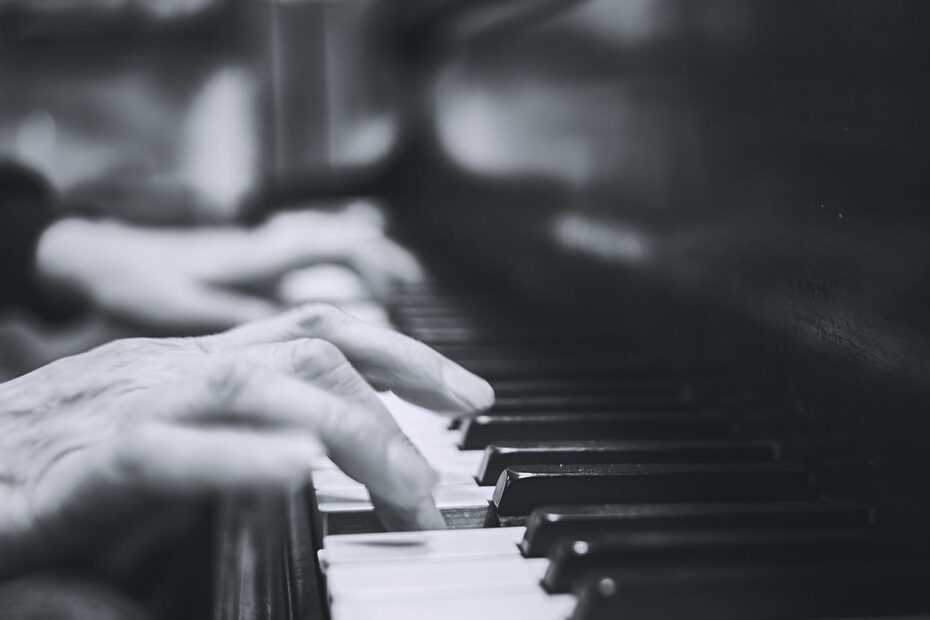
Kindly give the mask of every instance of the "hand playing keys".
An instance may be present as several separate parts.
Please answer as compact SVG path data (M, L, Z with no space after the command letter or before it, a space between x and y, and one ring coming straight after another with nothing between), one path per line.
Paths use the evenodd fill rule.
M333 307L312 305L212 336L182 339L132 339L117 341L81 355L62 359L0 387L0 573L21 570L27 559L36 564L52 561L62 552L91 545L113 525L129 522L159 502L197 498L225 491L282 489L298 485L308 477L313 459L324 452L349 475L366 485L381 518L390 529L426 529L444 526L431 494L437 475L407 440L374 391L391 390L403 398L433 410L460 414L483 410L494 402L491 386L428 347L389 330L366 324Z

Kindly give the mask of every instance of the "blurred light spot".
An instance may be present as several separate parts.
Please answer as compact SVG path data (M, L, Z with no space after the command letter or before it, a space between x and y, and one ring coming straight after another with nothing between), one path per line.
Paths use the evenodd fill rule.
M338 149L337 162L344 164L367 164L387 156L397 142L399 133L396 119L388 115L380 115L366 118L355 118L349 127L341 128L342 139L332 138Z
M653 260L655 253L653 239L628 225L615 222L598 221L577 213L566 213L555 217L552 226L552 232L556 241L564 247L594 255L606 260L629 263L639 263Z
M444 152L466 169L481 174L504 176L511 174L546 174L576 184L583 184L589 180L596 163L593 136L610 135L620 137L617 131L624 117L618 110L621 106L613 98L609 114L601 114L606 95L598 85L587 88L577 87L570 93L558 86L511 79L506 83L482 83L465 74L449 72L440 82L437 92L437 132Z
M184 124L181 170L184 179L211 206L228 213L232 210L257 181L257 145L258 133L254 122L252 81L243 70L227 68L218 72L207 81L194 102Z
M24 162L40 169L46 168L49 162L54 157L57 134L57 126L54 118L47 111L39 110L28 115L19 125L16 135L16 151L19 159Z
M579 23L588 32L595 37L624 45L640 44L665 36L674 25L675 7L666 0L596 0L582 5L570 19Z
M607 578L602 578L598 583L598 590L601 595L605 597L613 597L616 593L616 584L613 579Z

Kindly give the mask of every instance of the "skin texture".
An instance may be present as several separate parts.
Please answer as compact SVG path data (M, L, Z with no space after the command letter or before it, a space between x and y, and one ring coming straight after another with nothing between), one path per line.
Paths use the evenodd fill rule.
M312 460L325 452L351 477L365 484L385 525L392 529L425 529L445 526L430 494L437 476L396 425L374 391L390 389L403 398L440 412L460 414L483 410L494 402L490 385L427 347L390 330L366 324L331 306L310 305L214 336L180 339L131 339L116 341L81 355L63 359L0 386L0 574L15 574L81 550L120 525L140 518L155 506L174 501L193 501L222 492L271 491L292 488L307 480Z
M383 216L373 207L357 205L335 213L300 211L281 213L257 228L217 227L193 229L147 228L109 221L63 220L50 227L40 240L37 255L37 272L50 289L74 291L108 316L158 335L201 333L224 329L280 312L273 290L282 278L298 269L321 264L343 265L355 271L375 298L382 295L398 282L418 282L424 275L416 259L409 252L385 236Z

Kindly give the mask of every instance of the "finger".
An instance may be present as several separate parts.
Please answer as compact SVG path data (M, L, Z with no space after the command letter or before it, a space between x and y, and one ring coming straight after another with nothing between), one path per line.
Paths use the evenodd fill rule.
M195 498L217 492L292 488L308 479L314 455L320 453L319 443L308 435L258 433L226 428L205 429L158 423L147 423L131 431L119 434L89 449L75 450L52 466L40 480L31 499L31 509L47 530L66 536L75 529L74 525L98 526L125 518L155 499L176 498Z
M273 318L246 325L203 341L209 346L232 348L272 342L285 342L302 338L314 338L326 340L342 351L352 364L376 389L393 391L402 398L436 411L446 411L458 414L485 410L493 404L495 394L488 383L425 345L391 330L364 323L336 308L323 305L308 305Z
M281 309L270 302L228 291L173 282L161 282L153 281L142 294L130 298L120 294L102 294L99 303L113 316L130 323L141 324L161 329L168 333L210 332L225 329L278 314Z
M329 342L321 339L299 339L280 343L268 343L239 348L225 357L232 362L242 361L298 378L320 387L333 394L344 397L365 407L380 408L381 402L372 388L350 363L338 348Z
M424 271L414 256L408 251L388 238L382 238L358 246L349 257L348 263L368 285L374 295L382 298L387 296L398 283L419 283L425 279Z
M249 430L220 427L204 428L159 424L152 424L122 441L114 450L112 457L125 485L138 486L153 493L176 496L195 496L214 491L259 490L291 488L309 480L311 465L324 451L320 444L312 435L287 433L257 433Z
M352 202L345 206L341 213L343 215L354 220L366 223L383 231L387 225L387 218L383 210L371 201L366 199L360 199Z
M313 267L299 269L286 274L281 280L278 286L277 297L288 305L293 306L312 301L320 302L343 303L371 299L371 294L365 283L356 272L346 267L335 265L320 265Z
M293 270L322 263L344 261L351 248L384 236L380 229L364 221L355 221L344 216L307 211L280 213L259 228L251 231L225 230L213 233L210 245L204 245L203 257L195 267L198 275L211 283L225 284L266 282L277 278ZM204 237L203 231L198 231L198 237Z
M226 329L278 314L281 308L272 302L232 291L204 286L194 286L178 292L177 296L166 306L167 311L163 316L164 322L175 322L181 327L187 326L211 330Z
M213 424L221 422L291 431L320 439L330 457L346 474L365 485L386 524L395 529L421 529L442 527L442 519L430 495L438 477L398 427L382 404L376 400L364 403L334 395L316 386L242 361L216 364L208 373L179 384L150 400L157 403L155 414L161 418Z
M398 280L405 283L414 283L422 281L425 276L425 272L419 260L406 248L389 238L383 238L376 242L377 251L373 253L376 259L380 257L388 267L391 274Z

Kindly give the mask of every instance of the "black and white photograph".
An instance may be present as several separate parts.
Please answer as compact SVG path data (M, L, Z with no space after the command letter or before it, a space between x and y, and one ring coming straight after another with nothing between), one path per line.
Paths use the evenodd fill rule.
M930 620L930 3L926 0L0 0L0 620Z

